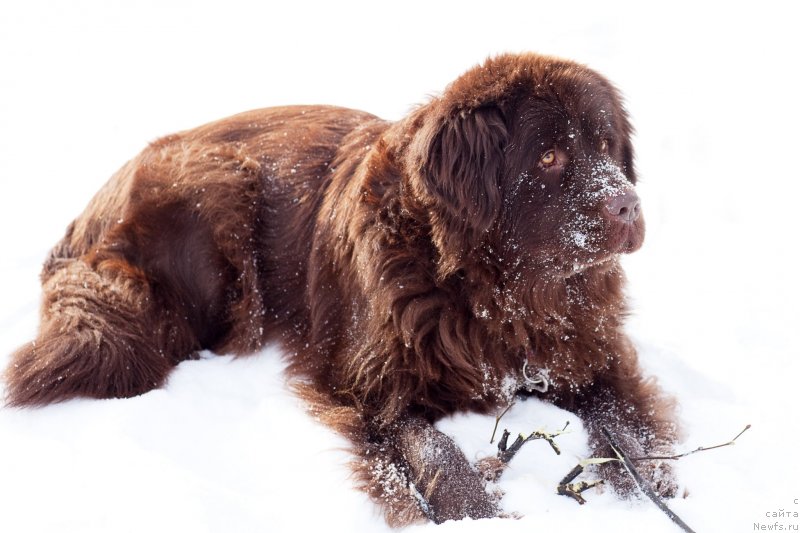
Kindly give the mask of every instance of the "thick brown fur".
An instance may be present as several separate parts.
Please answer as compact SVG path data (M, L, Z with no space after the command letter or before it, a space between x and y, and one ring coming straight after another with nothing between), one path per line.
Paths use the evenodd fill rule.
M597 453L608 455L599 428L607 425L633 454L668 451L677 436L671 404L640 372L634 348L624 333L624 278L617 257L640 247L645 229L635 194L631 127L616 90L600 75L576 63L530 54L493 57L456 80L442 94L393 124L363 112L331 107L285 107L254 111L161 139L123 166L71 225L44 265L42 323L37 339L16 351L6 372L8 405L42 405L75 397L128 397L163 385L171 368L202 349L246 355L271 342L280 342L288 353L289 371L314 414L353 441L357 482L385 509L389 523L400 525L426 516L434 520L499 515L498 501L484 490L483 479L453 443L430 425L438 418L460 410L490 412L526 390L580 415ZM664 465L651 465L649 472L664 494L674 493L675 483ZM625 476L607 465L604 474L622 494L632 489ZM525 372L547 379L547 391L532 389Z

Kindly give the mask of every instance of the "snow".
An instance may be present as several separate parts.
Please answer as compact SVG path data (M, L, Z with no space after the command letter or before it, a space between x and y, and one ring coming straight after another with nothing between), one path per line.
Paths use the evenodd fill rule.
M669 504L696 531L749 531L767 523L800 528L798 497L798 379L796 242L798 85L796 15L789 4L767 1L752 5L677 2L659 10L644 2L408 3L383 13L377 4L296 2L280 7L254 2L116 2L52 0L2 4L0 13L0 171L0 366L5 366L9 352L35 334L39 293L37 274L47 250L116 168L156 137L250 108L293 103L328 103L362 109L395 119L489 54L529 49L579 60L606 74L623 90L635 128L640 195L648 228L643 249L625 259L633 312L628 327L646 367L680 401L686 450L728 441L749 422L754 426L733 446L686 457L675 465L686 496ZM273 346L251 357L207 356L178 366L166 387L129 400L79 400L35 410L0 409L0 532L115 532L388 531L367 496L351 488L346 441L311 418L282 382L280 352ZM496 486L505 492L503 507L525 517L415 526L408 531L677 531L649 501L619 501L608 491L587 493L585 506L553 493L556 484L588 451L585 432L574 415L533 400L517 404L500 422L513 433L560 429L570 421L557 457L544 440L527 443ZM489 441L495 417L461 414L438 424L474 459L494 453Z

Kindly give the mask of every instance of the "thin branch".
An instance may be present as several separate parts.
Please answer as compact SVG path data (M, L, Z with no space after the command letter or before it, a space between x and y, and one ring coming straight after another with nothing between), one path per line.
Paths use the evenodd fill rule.
M624 451L620 448L607 428L601 427L602 431L608 441L610 446L629 474L643 493L649 497L672 521L688 533L695 533L678 515L674 513L654 491L647 481L645 481L635 467L632 461L625 455Z
M597 480L592 482L580 481L582 482L567 484L562 484L557 487L557 494L564 495L570 497L582 505L586 503L586 501L581 494L588 489L604 483L604 480Z
M504 430L502 435L498 443L498 452L497 456L500 461L507 464L516 454L525 442L525 440L522 434L518 435L517 437L510 447L507 445L510 434L509 430Z
M560 455L561 451L553 439L558 436L564 433L569 424L568 420L563 429L552 433L548 433L543 431L534 431L526 437L520 433L510 447L507 443L510 433L505 429L498 444L498 459L504 463L508 463L516 454L523 445L529 441L542 439L547 441L556 454Z
M554 441L554 437L561 434L563 432L559 432L554 434L543 433L545 432L534 431L526 440L542 439L546 440L557 455L561 455L561 451Z
M503 416L507 413L514 404L513 398L506 408L498 415L496 415L496 420L492 434L490 440L490 444L494 443L494 439L498 428L499 422Z
M658 460L675 460L698 452L711 450L732 445L734 444L737 439L749 429L751 428L751 424L748 424L744 429L731 440L723 444L707 447L701 446L694 450L671 456L651 456L630 458L631 461Z
M580 463L574 467L559 483L559 485L565 485L571 482L579 475L584 471L585 467L582 463Z
M582 497L582 493L588 489L604 483L602 479L591 481L583 481L576 483L571 482L583 472L588 465L600 464L608 462L619 461L617 458L590 458L583 460L576 465L559 483L556 490L558 494L570 497L582 505L587 501Z

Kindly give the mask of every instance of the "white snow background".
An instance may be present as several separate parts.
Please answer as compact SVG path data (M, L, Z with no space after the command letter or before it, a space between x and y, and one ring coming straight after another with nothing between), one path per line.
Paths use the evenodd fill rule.
M800 118L797 15L790 2L504 2L278 2L56 1L2 2L0 22L0 368L12 350L35 335L39 297L38 270L48 250L112 172L156 137L252 108L299 103L324 103L360 108L394 120L488 55L506 51L537 51L576 59L604 73L622 89L635 126L642 199L649 231L643 249L626 259L633 314L627 328L639 347L642 363L680 403L686 450L728 441L748 423L754 425L734 446L692 455L675 464L688 496L669 503L698 532L752 531L762 525L800 529L798 473L798 282L797 269ZM272 347L245 359L213 355L178 366L166 387L132 399L98 401L78 400L30 411L0 408L0 532L376 532L389 530L366 496L352 488L345 440L311 419L283 384L279 351ZM558 438L564 453L557 457L543 441L528 443L501 480L505 508L525 517L415 526L408 531L679 531L649 500L621 501L606 492L589 491L584 507L553 492L558 481L587 451L586 436L575 416L534 400L518 404L500 424L515 433L570 424L573 432ZM465 414L441 422L440 429L454 436L471 459L494 452L488 441L495 418Z

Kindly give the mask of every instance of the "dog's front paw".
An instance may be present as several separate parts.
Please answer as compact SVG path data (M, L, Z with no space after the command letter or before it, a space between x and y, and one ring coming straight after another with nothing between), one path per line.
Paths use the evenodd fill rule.
M671 447L666 444L652 447L648 452L644 446L635 439L617 436L618 444L646 483L659 495L666 498L672 498L677 494L678 486L673 467L668 460L660 459L644 459L648 457L663 457L671 455ZM637 493L639 489L637 483L619 460L602 463L599 467L600 477L610 485L616 493L623 497L630 497ZM617 458L616 454L609 444L596 452L595 457Z
M656 493L665 498L672 498L676 496L678 489L678 483L672 466L669 462L662 460L650 460L646 461L638 461L634 463L637 470L642 476L646 482L648 482Z

